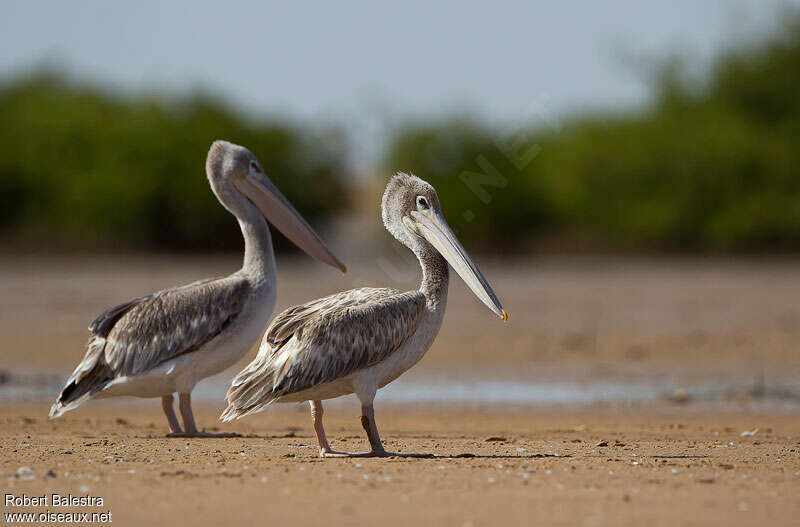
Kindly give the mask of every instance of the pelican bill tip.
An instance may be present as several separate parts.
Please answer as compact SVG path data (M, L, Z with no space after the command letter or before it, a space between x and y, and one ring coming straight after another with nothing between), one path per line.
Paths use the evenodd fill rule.
M506 311L504 310L502 310L502 318L504 322L507 322L508 318L508 315Z

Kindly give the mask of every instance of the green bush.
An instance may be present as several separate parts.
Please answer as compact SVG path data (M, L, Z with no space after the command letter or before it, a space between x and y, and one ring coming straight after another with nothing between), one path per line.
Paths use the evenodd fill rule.
M496 130L464 117L405 125L391 139L383 162L386 171L410 170L437 186L448 221L470 247L521 252L543 240L636 250L711 251L800 250L800 18L792 13L784 29L759 43L721 54L706 79L698 85L668 63L656 78L657 92L651 105L637 114L580 116L558 127L532 126L518 130ZM204 159L210 143L219 137L247 146L258 156L273 181L315 226L347 206L345 141L340 130L307 131L286 123L248 120L211 97L191 96L169 101L157 98L112 96L96 88L76 85L57 75L46 73L0 83L0 232L5 244L91 248L145 248L207 250L241 249L240 235L231 216L216 202L204 177Z
M494 143L491 132L472 121L453 120L442 123L418 126L402 131L392 141L385 163L388 170L412 172L431 183L440 195L443 211L452 228L463 240L481 248L502 248L519 237L521 233L532 234L543 232L553 224L553 210L541 177L524 176L516 170L513 160L506 157L499 145ZM539 164L531 163L531 170L536 171Z
M112 97L97 89L72 85L60 76L46 73L6 83L0 90L0 229L7 239L33 247L42 244L89 248L102 247L142 248L149 247L189 250L241 249L242 241L234 219L214 198L205 176L205 156L212 141L219 138L247 146L258 156L268 175L310 222L318 224L344 203L345 153L341 147L342 135L336 130L308 133L286 124L247 121L211 98L198 96L170 102L144 97Z
M569 121L556 131L545 126L511 133L489 129L477 123L454 120L410 125L399 132L390 143L385 160L386 169L412 170L438 187L446 215L458 228L462 237L474 244L517 250L540 238L569 239L609 247L652 250L720 251L800 249L800 24L795 17L781 33L750 49L732 50L718 59L709 78L698 88L667 67L661 74L658 95L650 108L635 115L586 117ZM465 183L465 174L491 174L494 170L500 174L486 179L481 191ZM528 163L519 163L519 153L536 153Z

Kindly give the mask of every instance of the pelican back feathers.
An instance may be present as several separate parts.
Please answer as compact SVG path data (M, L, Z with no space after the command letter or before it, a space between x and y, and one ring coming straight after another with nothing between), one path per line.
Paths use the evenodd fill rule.
M121 304L106 311L93 320L89 327L91 333L86 354L66 383L57 400L50 410L50 418L57 417L103 391L109 384L118 379L142 374L168 361L194 351L220 334L240 313L248 299L249 283L244 277L234 275L226 278L199 281L188 285L162 291Z

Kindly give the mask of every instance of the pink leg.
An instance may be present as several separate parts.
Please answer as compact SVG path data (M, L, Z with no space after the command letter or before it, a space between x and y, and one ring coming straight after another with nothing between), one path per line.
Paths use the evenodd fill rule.
M352 453L335 451L331 449L328 443L322 422L323 410L322 402L318 400L314 401L310 401L312 417L316 436L319 444L319 451L320 457L386 457L390 456L413 457L434 457L430 455L420 454L402 454L386 452L382 445L375 421L374 416L374 409L372 404L366 405L362 405L362 413L361 422L367 434L372 449L368 452Z
M311 412L315 434L318 440L320 457L323 457L327 454L332 453L324 430L322 418L323 418L324 412L322 401L318 400L310 401Z
M183 421L185 431L179 431L168 435L168 437L239 437L239 434L231 433L223 433L217 434L198 430L194 418L191 403L191 393L179 393L179 408Z
M324 412L323 408L322 401L318 400L312 400L310 404L314 429L319 445L319 453L320 457L370 457L374 455L372 452L352 453L335 451L330 448L324 429L322 420Z
M173 402L174 398L172 394L168 395L162 396L162 408L167 418L169 424L170 434L178 434L182 433L182 430L174 410Z
M193 436L198 434L198 432L193 415L193 411L191 405L191 393L179 393L179 407L183 421L184 426L187 436Z

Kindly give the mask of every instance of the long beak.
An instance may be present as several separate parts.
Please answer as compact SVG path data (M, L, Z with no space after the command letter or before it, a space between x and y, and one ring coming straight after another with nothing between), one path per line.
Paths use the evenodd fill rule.
M267 177L248 174L242 182L236 182L236 187L246 195L259 209L270 222L300 248L314 258L346 273L346 268L331 252L316 233L299 213Z
M407 224L432 245L448 262L481 301L506 322L508 317L499 300L480 271L466 252L439 211L430 210L424 211L411 211L411 218L407 218Z

